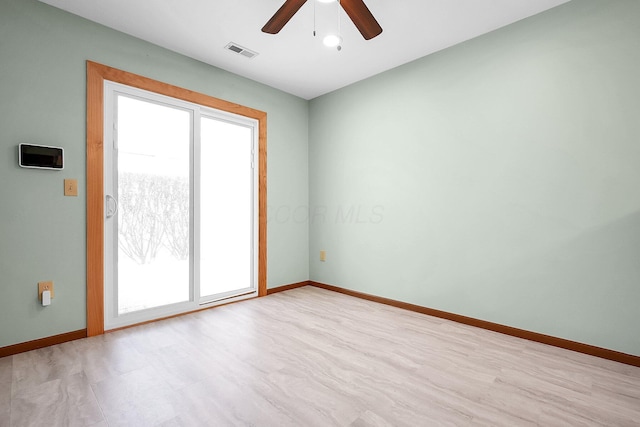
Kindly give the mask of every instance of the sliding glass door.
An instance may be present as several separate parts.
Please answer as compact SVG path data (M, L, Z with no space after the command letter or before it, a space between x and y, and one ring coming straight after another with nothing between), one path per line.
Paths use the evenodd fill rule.
M105 162L104 177L105 199L105 328L110 329L192 310L204 304L214 304L219 301L256 295L257 285L257 177L256 170L257 122L253 120L114 83L106 82L105 87Z

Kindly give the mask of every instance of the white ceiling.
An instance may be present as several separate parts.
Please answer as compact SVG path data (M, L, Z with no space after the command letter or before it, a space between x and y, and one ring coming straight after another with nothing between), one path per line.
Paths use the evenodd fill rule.
M46 3L171 50L306 99L311 99L387 70L557 6L570 0L364 0L382 27L383 34L366 42L344 12L335 3L325 4L309 0L278 35L263 34L260 29L285 1L277 0L40 0ZM337 26L340 19L343 41L343 50L326 48L322 43L322 35ZM260 54L252 60L223 48L231 41ZM314 10L318 36L314 38Z

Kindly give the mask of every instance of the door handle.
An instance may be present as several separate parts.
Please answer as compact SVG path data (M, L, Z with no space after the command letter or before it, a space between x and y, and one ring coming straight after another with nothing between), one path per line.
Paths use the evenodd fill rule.
M118 210L118 203L116 199L112 196L110 195L106 195L105 198L106 213L106 217L107 219L111 218L117 214Z

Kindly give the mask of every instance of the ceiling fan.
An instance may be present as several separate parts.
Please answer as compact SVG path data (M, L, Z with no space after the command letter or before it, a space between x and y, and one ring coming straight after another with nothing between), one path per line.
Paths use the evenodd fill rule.
M339 0L340 4L364 38L365 40L369 40L379 35L383 31L379 24L368 8L362 0ZM265 25L262 29L263 32L271 34L277 34L289 21L301 7L305 4L307 0L287 0Z

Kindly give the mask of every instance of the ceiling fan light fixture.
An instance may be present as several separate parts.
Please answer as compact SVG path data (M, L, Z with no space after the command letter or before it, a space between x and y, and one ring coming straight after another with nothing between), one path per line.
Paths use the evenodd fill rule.
M382 33L382 29L379 24L366 5L363 0L318 0L322 2L337 2L348 16L362 35L365 40L369 40L377 36ZM263 27L262 31L269 34L277 34L289 21L308 0L285 0L284 4L282 5ZM314 18L314 29L315 27L315 16Z
M341 36L334 34L329 34L325 36L323 40L323 44L328 47L336 47L341 45L342 41L343 40Z
M331 3L336 1L338 0L317 0L321 3Z

